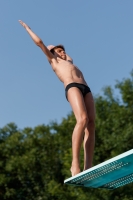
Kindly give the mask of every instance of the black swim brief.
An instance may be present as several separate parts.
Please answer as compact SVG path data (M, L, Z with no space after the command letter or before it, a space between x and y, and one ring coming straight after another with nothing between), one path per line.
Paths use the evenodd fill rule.
M68 101L67 94L68 90L72 87L77 87L81 92L84 98L86 94L90 92L91 92L90 88L87 86L83 84L77 83L71 83L67 85L65 89L66 100L67 99Z

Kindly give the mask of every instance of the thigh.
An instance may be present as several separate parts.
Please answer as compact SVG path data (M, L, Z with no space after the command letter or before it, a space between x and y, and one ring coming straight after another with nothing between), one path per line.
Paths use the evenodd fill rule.
M75 115L76 119L77 120L83 117L87 117L87 112L84 99L82 94L80 90L78 89L79 88L73 87L69 89L67 93L68 100L70 104Z
M95 120L95 112L96 114L95 110L95 106L93 97L91 92L89 92L89 94L88 92L84 98L84 100L87 112L89 120Z

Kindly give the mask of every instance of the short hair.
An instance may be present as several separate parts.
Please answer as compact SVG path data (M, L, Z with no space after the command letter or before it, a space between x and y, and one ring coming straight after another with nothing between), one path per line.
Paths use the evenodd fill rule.
M56 46L52 49L49 51L53 54L54 54L54 50L58 48L62 48L65 52L65 49L63 45L58 45Z

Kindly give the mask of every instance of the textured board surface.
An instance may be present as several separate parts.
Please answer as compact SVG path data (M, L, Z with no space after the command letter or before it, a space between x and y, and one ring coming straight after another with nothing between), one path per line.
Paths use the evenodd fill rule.
M67 184L71 185L87 187L94 188L99 188L114 189L133 182L133 149L122 154L93 167L74 176L65 180L64 183Z

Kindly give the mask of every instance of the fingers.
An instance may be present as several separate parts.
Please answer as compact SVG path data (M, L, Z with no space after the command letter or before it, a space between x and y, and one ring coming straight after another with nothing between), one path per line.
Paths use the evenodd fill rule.
M20 24L25 28L28 27L23 21L19 20Z
M23 23L22 20L17 20L22 24Z
M23 23L20 19L19 21L22 26L24 26L24 21Z
M21 20L18 20L21 25L26 29L28 28L29 29L31 28Z

